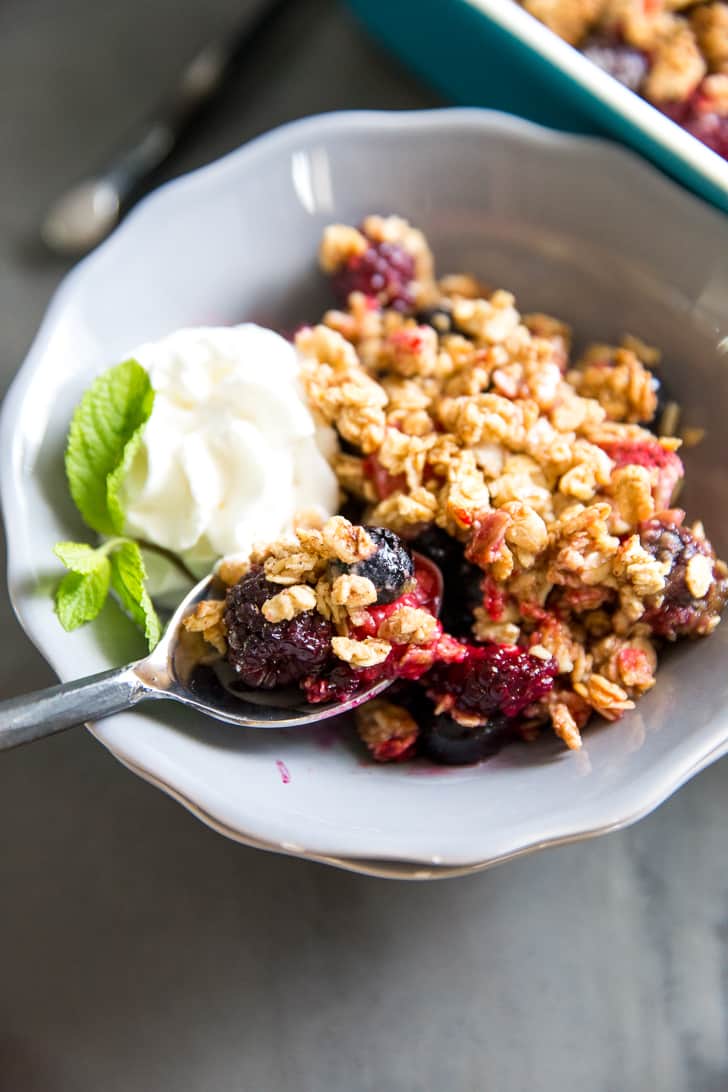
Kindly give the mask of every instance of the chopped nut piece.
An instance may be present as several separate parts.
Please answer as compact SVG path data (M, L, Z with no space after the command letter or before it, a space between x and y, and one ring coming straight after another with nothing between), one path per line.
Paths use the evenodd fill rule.
M216 573L220 580L228 586L231 586L239 581L249 571L250 565L250 560L233 556L228 558L224 558L219 564L217 568Z
M613 569L615 576L629 582L640 599L650 596L658 595L664 590L666 574L669 570L669 563L659 561L642 546L638 534L632 534L619 548L614 556Z
M577 45L586 34L599 16L604 6L604 0L523 0L524 6L528 11L566 41L573 45Z

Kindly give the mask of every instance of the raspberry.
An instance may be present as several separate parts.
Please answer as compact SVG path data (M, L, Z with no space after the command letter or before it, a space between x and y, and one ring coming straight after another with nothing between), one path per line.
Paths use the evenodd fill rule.
M665 509L669 507L677 484L685 474L682 462L675 452L668 450L661 445L657 439L623 440L600 444L602 448L618 467L629 465L637 465L657 470L657 482L653 487L654 499L658 509Z
M254 688L268 689L293 685L323 667L331 655L330 641L335 631L330 622L314 610L304 612L289 621L269 623L260 611L263 603L281 589L266 579L262 568L256 567L228 590L225 617L228 645L228 659L243 683Z
M412 288L414 277L414 259L404 248L394 243L372 241L369 247L363 254L353 256L332 278L332 290L341 304L345 305L350 294L356 291L377 300L380 306L390 308L409 315L414 309L414 298Z
M581 48L581 52L598 67L634 92L638 91L648 70L648 59L644 53L614 38L602 37L592 37Z
M383 500L399 491L406 492L407 482L405 474L392 475L381 464L376 454L372 454L364 458L362 466L363 473L372 483L376 491L378 499Z
M695 536L689 529L674 523L666 523L654 518L644 524L640 533L641 545L659 561L670 565L666 578L666 586L662 597L648 607L643 619L656 635L673 640L678 637L696 635L709 631L712 618L723 610L728 599L728 577L715 578L705 597L697 599L691 595L686 578L688 564L691 558L699 554L714 559L714 553L710 543Z
M475 713L486 720L498 712L514 718L530 704L546 694L551 689L557 670L555 660L544 661L517 647L492 643L479 646L468 646L465 658L460 662L436 665L428 678L430 685L428 693L435 701L466 713Z

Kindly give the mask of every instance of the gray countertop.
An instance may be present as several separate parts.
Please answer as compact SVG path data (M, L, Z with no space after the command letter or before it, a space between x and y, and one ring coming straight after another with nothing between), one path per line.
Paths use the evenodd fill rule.
M210 832L164 795L133 777L81 729L0 758L0 1092L194 1092L366 1092L464 1091L719 1092L728 1088L728 761L708 770L638 827L594 841L530 857L474 877L425 885L372 880L239 847ZM108 0L5 0L0 9L0 149L0 380L6 386L21 361L65 264L43 255L33 238L47 202L101 156L167 86L184 60L239 8L230 0ZM262 55L237 75L224 99L170 166L168 175L189 169L294 116L343 107L419 107L438 101L382 55L333 2L299 0ZM48 684L52 674L17 628L3 588L0 697Z

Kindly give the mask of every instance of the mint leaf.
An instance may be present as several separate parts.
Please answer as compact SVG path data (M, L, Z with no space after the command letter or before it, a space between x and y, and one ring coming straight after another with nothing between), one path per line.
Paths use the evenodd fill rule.
M107 505L111 522L118 533L123 531L125 520L125 513L120 494L123 483L131 466L133 460L140 446L146 421L146 417L144 422L133 432L126 444L120 461L114 470L109 473L106 485Z
M120 467L127 467L139 443L141 431L152 410L154 394L147 372L138 362L132 359L111 368L96 379L84 395L76 409L70 427L65 459L66 472L72 497L86 523L101 534L119 533L123 529L124 513L119 499Z
M70 631L95 618L100 612L107 598L110 584L111 568L109 561L102 551L96 551L89 547L83 548L81 544L60 543L70 561L73 556L73 551L64 548L71 547L79 551L75 563L83 566L79 569L73 569L64 576L56 592L55 601L56 612L64 629ZM94 557L94 562L86 555L86 551ZM59 557L66 562L59 552Z
M146 572L140 548L136 542L127 539L119 541L113 548L110 559L111 565L111 583L123 606L134 620L144 631L150 650L158 643L161 633L161 626L152 602L145 586Z
M160 623L145 585L146 572L140 548L136 542L125 538L112 538L95 549L84 543L60 542L54 548L54 553L70 571L63 578L56 592L56 612L65 630L71 630L95 618L101 610L112 587L124 608L145 633L150 649L158 643L161 631Z
M102 549L95 549L87 544L64 541L56 544L53 548L53 552L61 561L67 569L77 573L88 573L99 567L106 551Z

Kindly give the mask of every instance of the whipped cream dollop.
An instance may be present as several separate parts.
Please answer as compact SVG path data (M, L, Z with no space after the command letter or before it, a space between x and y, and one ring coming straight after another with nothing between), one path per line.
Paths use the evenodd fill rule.
M295 347L275 332L250 323L234 327L181 329L153 343L144 344L131 354L148 371L155 394L154 406L123 487L127 533L175 552L193 572L204 575L219 557L247 553L255 542L274 540L291 527L295 513L313 509L325 518L337 511L339 485L328 461L337 447L333 429L318 427L306 403L299 377L299 360Z

